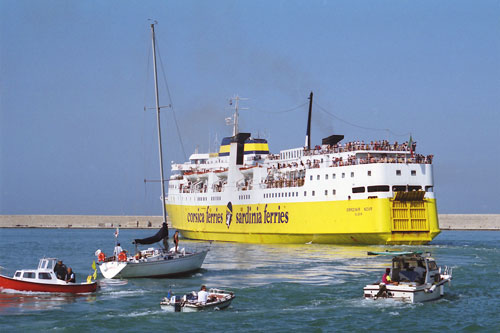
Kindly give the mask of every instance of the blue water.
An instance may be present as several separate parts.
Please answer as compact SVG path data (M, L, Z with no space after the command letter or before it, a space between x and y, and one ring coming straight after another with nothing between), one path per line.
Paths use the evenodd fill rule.
M297 329L308 332L337 331L500 331L500 232L482 231L443 231L429 246L373 246L301 245L266 245L213 243L201 271L188 277L172 279L101 280L103 289L93 295L75 296L0 293L0 331L108 331L162 331L177 332L219 330L228 331L262 331L287 332ZM0 229L0 266L4 267L3 274L12 275L16 269L36 267L39 257L46 256L61 258L76 271L78 280L83 281L90 272L95 250L99 248L107 253L111 253L114 243L113 230L39 229ZM439 265L452 266L454 279L451 287L446 286L446 296L438 301L421 304L407 304L388 300L374 301L362 299L362 287L379 279L388 263L389 258L367 257L366 251L380 251L386 249L395 250L399 249L431 251ZM232 290L237 295L230 308L223 311L195 313L166 313L160 309L159 302L169 289L178 294L198 290L201 284ZM131 239L152 235L152 230L120 230L119 239L123 247L133 250ZM208 246L204 243L181 240L181 247L200 248Z

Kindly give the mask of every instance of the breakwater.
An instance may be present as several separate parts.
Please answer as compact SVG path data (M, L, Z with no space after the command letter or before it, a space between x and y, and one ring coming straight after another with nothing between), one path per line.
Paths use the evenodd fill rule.
M0 215L0 228L117 228L157 228L161 227L162 221L162 216L113 216L91 215ZM500 230L500 214L439 214L439 225L442 230ZM170 222L167 220L170 227Z
M163 216L119 216L85 215L0 215L0 228L98 228L151 228L155 229L161 227Z

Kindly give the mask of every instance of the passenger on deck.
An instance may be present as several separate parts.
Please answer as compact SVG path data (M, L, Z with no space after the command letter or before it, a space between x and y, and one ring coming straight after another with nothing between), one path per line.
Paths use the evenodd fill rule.
M207 302L208 296L208 292L206 290L206 286L202 284L201 289L198 293L198 297L197 302L203 304L205 304Z
M115 257L118 257L119 254L124 251L121 247L119 242L118 244L117 242L117 244L114 249L114 252L113 253Z
M175 246L175 251L177 254L178 250L179 238L178 239L179 234L180 233L176 230L173 237L174 242Z
M75 273L72 271L71 267L68 267L65 281L68 282L75 283L76 281Z
M59 260L56 264L54 268L54 272L56 275L57 279L64 280L66 279L67 269L65 265L63 264L62 260Z

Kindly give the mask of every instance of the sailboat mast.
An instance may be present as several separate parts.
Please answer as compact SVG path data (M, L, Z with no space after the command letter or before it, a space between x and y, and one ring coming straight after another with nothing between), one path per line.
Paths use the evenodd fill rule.
M154 24L151 24L152 38L153 58L155 89L156 108L157 118L158 139L159 147L160 174L161 180L162 201L163 219L163 223L166 223L167 219L166 218L165 195L165 184L163 163L162 146L161 134L160 119L160 114L159 97L158 88L157 69L156 56L155 37Z

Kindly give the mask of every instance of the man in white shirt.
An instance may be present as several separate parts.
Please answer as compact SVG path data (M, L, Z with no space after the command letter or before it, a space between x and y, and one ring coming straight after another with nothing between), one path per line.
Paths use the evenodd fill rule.
M206 286L202 284L201 289L198 293L198 303L205 304L207 302L208 296L208 292L206 290Z
M123 250L120 245L120 243L117 243L116 247L115 245L114 251L113 253L115 257L119 257L118 256Z

